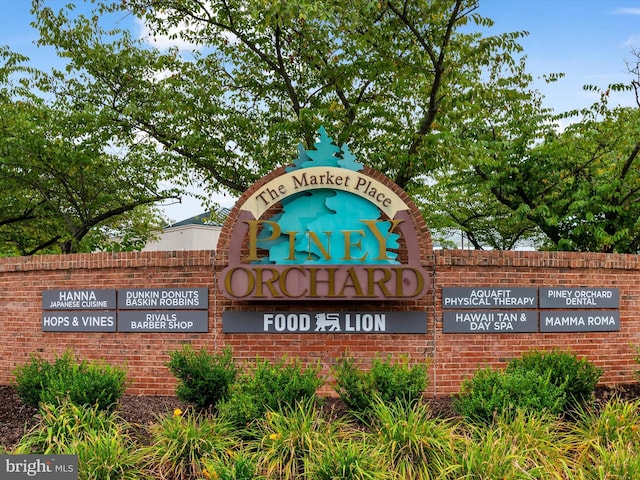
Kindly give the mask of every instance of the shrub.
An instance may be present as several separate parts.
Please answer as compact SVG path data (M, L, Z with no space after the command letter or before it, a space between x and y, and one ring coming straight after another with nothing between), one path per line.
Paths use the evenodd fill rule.
M384 361L378 357L374 359L371 369L367 371L360 369L352 357L344 357L339 360L332 370L336 383L335 389L339 396L351 410L357 413L364 413L370 410L376 396L384 403L392 403L400 401L410 404L420 399L427 386L427 364L423 363L409 366L408 361L405 357L394 364L390 356Z
M585 359L579 359L572 353L555 350L553 351L530 351L517 358L510 361L507 366L507 371L512 372L518 370L532 371L543 377L548 377L551 384L563 389L566 401L563 407L563 411L568 411L585 402L592 399L596 385L602 374L602 370Z
M221 404L219 408L220 413L238 426L246 426L254 420L262 417L267 410L279 411L288 406L311 399L315 399L316 390L322 385L323 381L319 376L319 366L303 368L299 360L289 362L285 357L273 365L267 360L262 360L258 358L254 368L241 376L235 384L231 387L229 399Z
M170 352L170 360L166 365L174 376L178 378L179 383L176 389L176 396L183 401L191 403L201 409L216 408L219 402L228 398L230 385L235 382L238 373L238 369L232 357L232 351L230 347L226 347L221 353L214 355L209 354L204 348L197 352L192 349L191 345L185 345L181 351Z
M477 371L472 378L463 381L460 394L454 401L454 407L458 413L473 422L486 423L491 423L496 417L513 418L519 409L557 414L561 412L565 403L564 385L557 386L552 383L549 374L542 376L537 372L532 370L517 369L512 371L496 370L485 368Z
M47 378L51 376L54 365L66 357L57 360L55 364L50 363L39 356L31 354L30 362L15 368L13 372L16 382L16 393L23 403L30 406L37 407L40 402L42 392L47 386L48 381Z
M35 407L42 403L57 405L67 400L76 405L96 405L100 408L107 409L112 408L124 393L126 381L126 371L122 368L98 362L89 362L85 360L76 362L71 352L68 351L51 363L36 355L32 355L30 363L18 367L13 371L16 381L16 391L19 397L24 403Z

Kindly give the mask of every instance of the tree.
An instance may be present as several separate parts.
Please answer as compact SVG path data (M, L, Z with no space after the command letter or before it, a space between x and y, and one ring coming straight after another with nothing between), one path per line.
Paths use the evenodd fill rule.
M435 167L449 160L446 153L457 141L448 126L465 120L478 109L468 109L469 102L482 92L484 74L488 66L504 74L500 90L513 90L514 53L521 51L517 41L524 33L484 36L470 27L487 28L492 22L477 15L477 0L441 0L413 2L357 0L349 3L321 0L251 1L131 0L99 6L94 17L72 16L72 7L57 13L37 2L34 9L43 44L55 46L61 55L69 59L69 68L83 79L83 94L126 134L147 133L163 145L165 152L179 158L213 190L226 189L238 194L267 171L290 162L301 138L306 149L313 146L317 129L323 124L339 144L348 143L359 159L391 176L399 185L409 190L420 184ZM189 54L174 49L159 51L134 38L126 31L107 31L99 24L104 15L119 10L130 11L144 19L152 35L169 35L195 46Z
M37 253L71 253L105 248L120 249L135 249L158 229L162 216L150 206L161 200L175 197L175 191L158 189L158 182L164 175L147 162L146 146L133 144L124 146L101 126L102 119L89 103L69 104L64 96L47 101L35 94L37 78L46 79L41 73L23 66L26 59L5 49L0 50L0 203L3 207L0 212L0 255L29 255ZM123 225L128 235L120 242L114 242L110 235L123 234Z
M640 221L638 154L640 150L640 112L638 108L609 106L610 91L629 91L633 86L617 84L600 91L592 85L584 88L600 93L600 100L587 108L565 113L554 118L580 117L580 121L571 124L561 133L539 121L517 122L512 125L543 125L540 131L499 131L492 127L476 137L490 143L457 168L443 173L434 190L442 195L436 199L431 198L435 210L444 211L445 223L453 217L463 229L471 222L468 235L477 247L482 243L497 248L503 247L492 237L487 238L482 223L489 219L501 234L497 239L506 240L527 233L529 245L554 250L635 253L640 252ZM495 115L484 123L494 125Z
M516 182L517 190L512 189L502 199L522 217L534 221L545 234L545 246L552 249L601 252L638 253L640 249L640 177L638 173L638 154L640 150L640 109L627 107L608 107L609 91L614 90L629 90L629 85L612 85L600 93L600 100L589 108L581 110L582 120L571 125L561 134L547 137L544 143L534 148L526 159ZM598 91L595 87L586 86L591 90Z
M488 35L492 22L477 14L478 0L440 0L405 2L398 0L354 0L348 3L331 0L282 0L277 2L238 0L131 0L97 3L94 16L75 15L72 5L56 13L42 1L33 2L42 45L53 45L68 62L68 73L55 72L42 87L67 99L67 104L91 104L102 128L127 149L141 137L161 147L145 151L146 161L161 168L184 187L195 177L209 191L242 192L259 177L278 166L291 163L300 139L307 150L313 148L315 133L322 124L339 145L348 144L359 160L387 174L417 200L430 226L463 231L476 248L511 248L524 242L545 248L605 251L634 251L637 246L631 201L635 199L634 111L607 109L606 102L580 112L582 120L559 135L554 114L544 107L539 93L532 89L519 41L527 32ZM105 29L104 19L113 13L121 18L130 13L144 20L149 36L167 35L191 48L158 50L122 29Z

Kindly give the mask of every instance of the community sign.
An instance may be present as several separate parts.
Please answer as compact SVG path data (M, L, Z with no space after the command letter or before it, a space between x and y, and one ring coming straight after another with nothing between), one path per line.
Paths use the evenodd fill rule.
M315 149L307 151L299 146L299 155L291 166L283 168L259 182L240 203L237 220L232 228L229 252L229 265L220 273L219 284L223 294L229 299L247 301L269 300L290 301L312 300L317 301L355 300L399 301L422 297L430 286L428 273L421 267L416 230L407 203L403 200L401 191L391 180L359 163L346 145L337 146L321 127Z

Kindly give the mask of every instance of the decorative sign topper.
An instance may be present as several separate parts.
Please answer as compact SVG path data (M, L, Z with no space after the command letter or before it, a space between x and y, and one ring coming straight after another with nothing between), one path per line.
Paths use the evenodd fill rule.
M228 299L241 300L401 300L423 296L428 286L429 276L420 264L417 237L408 206L396 192L398 188L389 179L378 174L373 179L345 145L337 146L321 127L315 150L306 151L300 145L298 158L278 176L262 185L239 206L240 213L232 231L229 252L229 266L221 272L220 281L222 292Z

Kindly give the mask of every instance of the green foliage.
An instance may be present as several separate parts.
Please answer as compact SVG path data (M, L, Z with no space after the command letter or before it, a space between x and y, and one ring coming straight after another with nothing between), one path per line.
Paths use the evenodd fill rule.
M58 405L46 404L42 406L38 423L23 436L11 453L16 454L42 454L49 455L58 454L77 455L79 464L78 479L83 480L107 480L111 479L134 480L146 478L143 468L144 460L144 451L137 446L130 435L130 426L112 412L104 411L95 406L80 406L68 402Z
M230 387L235 381L238 373L238 369L232 357L232 349L228 346L221 352L213 355L207 352L204 348L197 352L188 344L179 351L170 352L170 361L166 364L172 374L178 378L179 383L176 389L176 394L179 399L192 403L200 409L216 408L219 403L228 398Z
M490 368L484 368L476 371L473 377L463 381L460 395L454 400L454 407L458 413L473 422L490 423L497 417L513 418L520 409L541 412L545 411L555 415L561 413L565 403L564 386L556 386L551 382L549 374L542 376L537 372L520 369L512 371L494 370Z
M39 422L24 435L16 447L15 453L30 454L45 454L68 453L75 443L84 439L93 432L99 432L107 434L111 432L126 433L122 428L117 418L113 412L102 410L96 405L79 406L68 401L57 405L45 404L41 407Z
M640 365L640 346L635 345L631 347L633 348L635 353L633 358L636 364ZM634 378L635 376L636 381L640 382L640 370L636 370L634 373Z
M640 110L608 106L609 92L631 92L636 84L586 88L601 98L589 108L553 115L535 89L520 42L527 32L492 33L493 21L478 14L478 0L439 0L421 2L354 0L348 3L321 0L265 2L98 0L91 15L78 15L72 3L56 12L56 1L35 1L33 10L40 46L51 46L65 61L65 69L40 73L23 66L27 59L2 49L0 61L2 181L1 255L139 248L160 222L157 210L146 208L180 192L161 187L168 178L185 188L195 177L208 193L222 191L240 194L259 177L290 159L299 141L311 149L317 129L324 124L340 145L349 144L360 160L390 177L411 194L422 208L429 224L441 232L462 232L474 248L513 248L523 243L549 249L637 253L640 249L640 202L636 202ZM143 39L120 27L122 18L140 18L149 32ZM176 43L163 50L148 42L148 38L168 37ZM117 245L108 240L111 231L118 231L124 242ZM559 134L560 121L575 120ZM549 73L548 81L558 80L563 74Z
M277 363L272 364L267 360L257 358L255 365L251 370L243 374L236 383L232 385L229 399L218 406L220 413L238 426L244 426L261 417L269 410L276 411L316 397L316 390L322 385L323 380L319 375L319 366L304 368L299 360L289 361L285 358L280 359Z
M537 479L544 480L552 478L585 478L580 476L572 477L562 475L564 466L572 463L569 447L572 443L566 436L562 425L558 417L543 413L524 410L518 410L515 415L508 417L498 417L492 425L473 424L464 426L465 438L456 453L459 457L454 461L455 469L453 478L478 479Z
M309 476L315 480L332 480L336 479L353 480L383 480L395 478L393 473L384 462L385 458L380 449L372 446L361 439L347 437L330 439L328 445L322 451L308 466Z
M139 249L167 222L153 205L163 200L176 197L175 189L162 188L161 180L168 178L166 172L147 161L145 150L152 147L143 140L139 145L114 135L115 124L105 125L96 104L85 98L65 98L61 91L53 92L46 74L23 66L24 59L0 47L0 220L0 255L30 255L42 253L73 253L100 250L126 250ZM68 79L67 92L73 91L74 80ZM113 242L113 236L122 237L123 242ZM49 97L46 102L37 92L42 92Z
M504 415L496 415L492 422L466 422L462 419L431 418L427 402L384 402L377 398L366 418L366 428L353 422L352 417L329 415L312 398L276 411L269 411L250 425L250 430L243 432L219 416L188 411L160 417L146 429L149 436L132 434L141 431L139 425L134 428L114 413L94 406L78 406L68 402L58 405L43 404L36 422L8 454L78 454L80 480L165 478L170 479L216 479L220 480L313 479L375 480L398 479L499 479L512 480L535 479L572 479L591 480L636 479L640 471L640 401L626 401L613 397L605 404L584 406L571 419L527 408L506 411Z
M573 471L578 471L586 478L612 478L629 479L636 478L640 473L640 457L638 453L640 445L640 400L624 401L614 396L598 409L588 408L583 408L578 412L576 420L568 425L572 441L572 453L574 458Z
M16 382L16 392L19 398L27 405L37 407L40 403L42 391L47 388L48 378L52 375L52 371L56 365L61 365L69 355L66 352L65 355L57 360L52 364L41 357L33 354L30 357L30 362L15 368L13 372Z
M419 402L410 403L400 400L388 403L377 397L371 406L369 418L372 432L368 441L379 448L389 470L394 472L401 478L443 478L453 471L456 443L459 439L452 422L432 418L427 404Z
M227 458L219 458L205 459L203 462L203 475L207 478L219 480L257 480L265 478L257 475L256 461L253 455L244 451L241 447L237 447L229 454Z
M194 170L206 189L242 192L261 175L285 163L300 141L310 149L319 126L324 124L341 145L347 142L362 161L386 174L411 193L423 196L444 171L468 176L474 169L470 162L496 159L496 163L517 159L552 127L526 72L520 41L527 32L491 34L492 21L479 15L476 0L445 0L414 2L355 0L349 3L326 1L287 1L240 4L215 0L205 4L183 0L106 2L98 2L94 16L80 17L71 6L58 12L46 1L33 8L41 45L53 46L68 61L68 71L45 76L42 87L51 92L65 91L72 106L74 99L89 99L102 121L101 126L128 149L141 138L135 134L141 130L164 148L144 151L149 164L171 169L171 161L179 165L174 171L177 181L186 182ZM487 181L461 219L454 208L464 196L437 205L445 218L441 223L473 229L473 207L481 208L482 239L511 235L499 244L507 245L532 228L533 222L524 222L524 227L508 225L510 208L493 197ZM174 47L160 50L127 32L111 28L108 18L139 17L149 30L149 38L168 36L176 42ZM498 225L491 231L491 216ZM483 200L490 206L482 210Z
M126 369L99 362L82 360L78 363L70 351L66 351L61 357L57 357L52 364L37 355L32 355L29 363L18 367L13 371L16 381L16 391L21 400L27 405L36 406L42 403L57 405L63 402L68 401L77 405L94 405L102 409L110 409L115 405L124 392L126 385Z
M464 381L459 395L455 402L455 406L459 413L475 421L490 422L498 415L512 415L519 409L546 411L553 413L569 413L592 398L597 383L603 371L585 359L580 360L573 353L558 351L534 351L523 354L520 358L510 360L505 370L479 369L472 378Z
M66 453L75 440L82 439L89 432L93 430L100 431L107 431L114 427L112 414L107 411L100 410L95 406L78 406L68 402L56 405L44 404L40 411L41 417L38 423L21 438L14 451L19 454L59 454Z
M322 418L316 408L316 403L313 398L307 398L290 406L286 406L279 411L267 411L265 416L258 422L257 433L260 439L259 460L259 468L266 478L278 478L284 480L292 480L305 477L307 461L325 447L327 441L332 435L332 426Z
M353 358L343 355L332 369L336 384L334 388L340 397L350 409L357 413L363 413L369 410L377 396L385 403L400 401L410 404L421 398L427 386L427 363L421 363L410 366L406 357L395 362L388 356L385 361L376 356L371 367L368 371L361 369Z
M515 358L509 361L506 372L513 372L519 370L532 371L543 377L549 377L550 384L562 388L566 401L563 410L568 411L585 402L592 399L595 388L602 374L603 370L586 359L578 359L574 354L557 350L549 351L540 351L534 350L523 354L520 358Z
M144 450L137 448L128 434L123 434L122 429L115 429L106 432L94 430L88 431L82 441L74 442L72 446L73 453L78 455L79 467L78 480L137 480L148 478L143 468L144 460Z
M191 411L183 412L176 410L173 415L166 415L150 426L151 444L145 448L146 469L155 478L168 478L172 479L189 478L201 478L204 460L226 458L228 451L238 445L237 431L232 425L219 417L197 413Z

